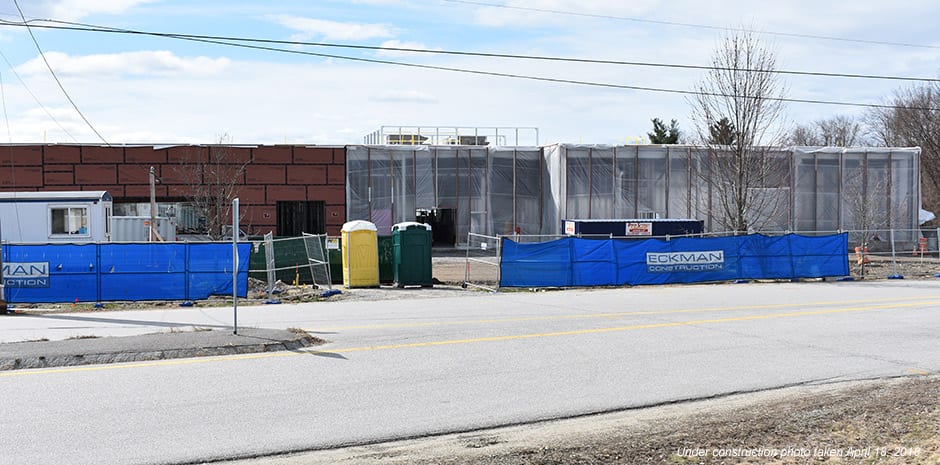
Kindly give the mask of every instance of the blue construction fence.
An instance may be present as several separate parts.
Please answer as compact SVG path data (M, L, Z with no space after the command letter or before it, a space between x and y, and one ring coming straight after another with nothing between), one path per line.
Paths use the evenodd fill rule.
M233 295L233 245L224 243L110 243L106 244L75 244L3 245L3 264L4 298L11 303L45 303L160 300L192 300L205 299L212 295ZM239 243L238 248L238 295L244 298L247 294L250 243Z
M626 239L594 239L566 238L540 243L519 243L503 238L500 265L500 287L565 287L637 285L729 281L747 279L782 279L840 277L849 275L847 233L822 236L805 236L793 234L770 236L758 234L716 238Z

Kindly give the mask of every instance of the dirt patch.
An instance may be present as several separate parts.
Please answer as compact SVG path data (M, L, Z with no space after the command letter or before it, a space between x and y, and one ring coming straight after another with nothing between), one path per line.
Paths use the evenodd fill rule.
M868 263L859 264L853 253L850 257L850 268L852 277L868 279L885 279L891 276L899 275L906 279L934 279L936 274L940 272L940 262L936 257L922 256L913 256L908 253L893 259L889 256L868 256Z
M557 421L422 439L235 462L242 465L319 464L562 465L689 464L756 464L789 465L813 463L838 464L940 464L940 377L882 380L792 388Z

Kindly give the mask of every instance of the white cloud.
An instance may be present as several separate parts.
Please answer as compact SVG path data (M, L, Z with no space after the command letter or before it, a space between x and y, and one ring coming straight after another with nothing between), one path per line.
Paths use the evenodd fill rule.
M58 52L46 52L45 55L54 71L61 76L89 76L112 75L153 76L186 75L204 76L218 73L227 67L230 62L228 58L188 57L180 57L168 51L140 51L114 54L104 54L73 56ZM37 57L16 68L25 75L47 73L48 71L41 57Z
M422 43L394 40L389 40L382 43L380 47L397 48L419 50L432 50ZM390 50L380 50L375 54L379 56L390 57L415 56L427 55L428 54L417 52L400 51Z
M396 90L383 92L371 98L371 100L379 102L396 102L403 103L407 102L414 103L437 103L438 99L429 93L415 90Z
M396 34L391 26L380 24L358 23L341 22L285 15L275 15L270 17L275 23L300 32L292 36L293 40L303 41L318 37L328 40L363 40L392 37Z
M352 3L357 4L361 4L381 6L412 6L411 3L405 0L352 0Z
M638 0L627 2L619 0L595 0L591 1L577 0L510 0L503 3L506 7L478 6L474 12L475 19L478 24L495 27L514 26L563 26L567 23L578 20L589 19L587 15L610 16L644 16L660 2L656 0ZM576 14L564 14L558 12L571 12Z
M201 52L140 52L136 54L84 56L65 43L46 43L55 37L49 34L42 45L64 53L50 56L56 70L85 78L64 80L69 93L97 128L112 142L215 142L218 132L227 131L240 143L360 143L361 137L383 125L539 126L542 142L622 142L625 137L646 135L652 118L679 119L680 129L693 131L687 98L681 95L478 76L422 69L321 59L280 61L278 54L252 55L258 62L238 58L237 51L230 51L231 61L186 55L218 53L204 47ZM430 14L408 17L396 6L385 12L360 6L359 12L372 11L388 25L333 22L295 24L291 31L348 42L363 39L393 47L424 49L441 44L447 49L592 58L642 62L706 64L722 31L634 22L548 15L555 23L541 31L511 25L500 30L470 24L478 7L444 4ZM524 3L512 0L514 5L681 22L752 27L757 29L932 44L938 41L927 20L904 22L896 9L877 5L840 10L828 4L777 5L756 11L741 0L731 0L720 8L683 0L673 4L600 1L540 0ZM770 36L783 69L933 77L940 68L940 59L928 50ZM405 62L686 91L702 77L703 71L629 66L598 65L411 53ZM873 103L902 85L896 82L787 76L790 97ZM13 81L5 87L15 141L71 141L43 113L24 115L37 105ZM29 86L47 107L60 109L68 106L40 61L34 60L20 67ZM792 121L806 121L854 111L850 108L792 104L786 110ZM75 116L54 110L57 118L82 141L95 142L95 136ZM318 17L321 8L298 9L294 19ZM536 13L499 9L500 14L522 17ZM936 16L937 6L924 7L923 18ZM416 34L407 38L391 37L406 29ZM136 50L134 40L128 38L127 50ZM402 52L376 52L373 56L387 56ZM461 31L443 40L442 33ZM837 0L844 7L850 0Z
M148 3L153 3L160 0L96 0L92 1L86 0L51 0L41 3L42 10L48 13L52 19L70 21L74 21L90 15L98 13L111 14L119 14L131 9L136 6Z

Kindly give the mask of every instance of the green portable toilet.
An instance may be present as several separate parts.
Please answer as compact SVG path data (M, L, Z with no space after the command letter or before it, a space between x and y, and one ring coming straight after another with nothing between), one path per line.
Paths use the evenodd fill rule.
M431 226L426 224L413 222L405 222L393 225L392 230L394 258L393 264L394 270L394 279L397 286L402 287L409 285L419 285L425 287L433 287L431 250L432 240Z

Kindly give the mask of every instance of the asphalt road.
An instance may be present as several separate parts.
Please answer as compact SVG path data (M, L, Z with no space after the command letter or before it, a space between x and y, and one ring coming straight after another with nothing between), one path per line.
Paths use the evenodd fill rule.
M323 448L467 430L808 383L940 372L940 281L885 281L881 282L709 285L534 293L516 292L455 298L302 304L239 309L239 324L271 328L301 327L331 342L315 350L39 370L0 371L0 464L187 463ZM68 319L22 316L0 319L0 341L69 326L98 335L186 325L224 325L231 322L231 309L71 314Z

